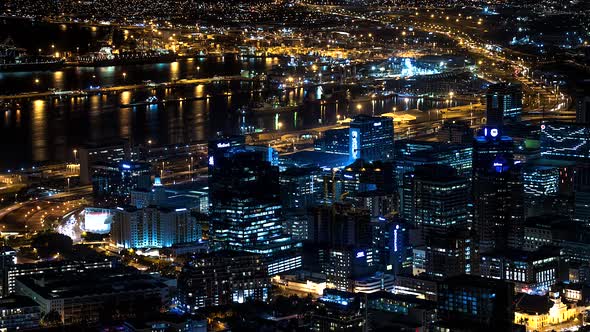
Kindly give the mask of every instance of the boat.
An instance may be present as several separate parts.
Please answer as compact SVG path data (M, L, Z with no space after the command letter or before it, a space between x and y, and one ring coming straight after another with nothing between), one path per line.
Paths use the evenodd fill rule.
M155 96L151 96L145 99L146 103L151 104L157 104L159 101L157 97Z
M298 110L300 107L302 105L294 102L287 103L281 102L278 98L274 97L276 98L271 98L263 102L256 103L252 105L251 110L257 113L272 113L294 111Z
M31 55L27 54L25 49L15 47L9 38L4 43L0 44L0 72L42 71L55 70L60 69L64 64L64 60L56 57L44 55Z

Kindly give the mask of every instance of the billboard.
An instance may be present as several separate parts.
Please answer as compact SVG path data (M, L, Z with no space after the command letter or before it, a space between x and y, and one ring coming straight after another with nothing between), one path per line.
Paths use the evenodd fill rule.
M89 232L103 234L109 233L113 215L112 211L108 209L96 208L86 208L84 214L84 222L82 226L82 230Z

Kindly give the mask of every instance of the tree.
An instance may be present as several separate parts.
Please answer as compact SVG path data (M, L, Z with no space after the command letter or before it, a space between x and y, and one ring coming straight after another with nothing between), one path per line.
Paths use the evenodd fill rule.
M51 310L42 317L40 321L41 326L48 327L60 326L62 323L62 319L61 314L54 310Z
M69 255L72 251L73 243L72 239L68 236L57 233L51 232L42 232L32 237L31 246L37 250L38 255L42 258L65 256Z

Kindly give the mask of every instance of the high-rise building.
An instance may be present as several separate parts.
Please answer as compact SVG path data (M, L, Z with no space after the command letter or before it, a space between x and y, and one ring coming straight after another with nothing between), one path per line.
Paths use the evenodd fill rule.
M515 122L520 120L522 111L522 105L523 93L520 85L518 85L507 83L497 83L499 84L494 84L489 87L486 94L486 108L487 126L500 127L504 124L505 120Z
M378 190L361 192L346 195L344 199L355 207L368 210L372 218L376 218L390 215L395 213L397 209L397 196L393 193Z
M397 187L401 190L405 174L413 172L415 167L419 165L430 164L437 164L450 166L456 169L458 175L471 179L473 170L473 144L449 144L437 142L403 140L396 142L395 149L396 181Z
M575 97L576 103L576 123L590 124L590 80L586 80L577 89Z
M590 161L590 124L556 123L545 123L541 125L541 154L544 158L555 159L569 160Z
M579 225L590 226L590 163L580 163L575 167L574 184L574 219Z
M366 326L366 303L360 295L348 292L326 289L322 297L319 298L317 307L313 310L311 320L311 330L319 332L339 331L356 332L360 332L365 331Z
M326 281L338 290L354 292L357 285L357 280L371 276L376 272L377 265L375 259L373 248L368 246L362 247L356 246L328 246L319 251L320 256L325 257L321 265L321 272L326 275Z
M466 178L457 175L456 170L449 166L431 164L417 166L413 172L405 175L402 203L402 216L408 220L415 227L422 228L426 231L439 233L443 233L453 229L467 229L469 222L469 212L468 208L469 198L467 194L470 189L470 181Z
M233 147L213 154L214 162L209 164L209 194L211 226L210 234L214 243L214 247L238 251L245 251L266 255L270 275L302 266L301 257L293 251L300 243L293 241L284 231L278 167L272 166L265 154L245 147Z
M356 115L350 123L349 136L349 143L350 159L355 160L361 158L369 161L393 159L394 135L393 119L389 117L373 117L365 115Z
M193 312L200 308L212 306L227 305L233 303L243 303L250 300L268 301L270 294L270 279L265 261L261 255L248 253L222 250L217 252L197 256L184 266L178 278L178 287L179 301L183 309L189 312Z
M131 158L129 146L124 142L116 142L112 144L89 144L80 148L74 152L74 157L80 164L80 183L84 185L86 184L90 184L92 180L92 166L96 163L120 163Z
M146 163L124 161L119 163L103 162L97 162L92 167L92 176L93 194L96 206L115 206L129 203L132 190L142 189L147 190L151 188L151 166Z
M474 216L474 228L478 237L478 243L482 252L490 250L510 247L517 248L521 245L524 217L524 190L520 165L513 158L514 145L511 137L503 136L498 129L485 127L482 135L476 138L474 150L474 176L473 180Z
M322 137L314 142L314 150L319 151L337 154L348 155L350 151L349 144L349 128L340 128L336 129L331 129L324 132Z
M533 165L527 163L523 168L523 181L525 200L525 205L527 216L537 215L536 210L540 210L542 214L544 204L548 203L550 198L558 195L560 180L560 169L556 167Z
M180 208L174 209L162 207L150 206L145 208L125 207L118 207L115 211L111 228L111 239L114 244L123 248L156 248L169 247L175 244L194 242L200 240L202 235L200 226L195 219L186 208Z
M458 230L441 234L426 234L422 245L416 245L412 247L413 253L412 270L413 274L419 274L423 273L429 276L436 277L448 277L473 273L477 257L471 234L467 231Z
M323 205L312 208L308 228L309 240L315 243L328 244L334 247L349 246L362 247L371 245L371 222L368 210L355 208L350 204L336 203L332 205Z
M405 272L410 272L412 265L412 247L410 241L410 225L403 219L395 217L380 217L372 220L372 246L374 249L374 257L379 271L384 271L398 275Z
M471 144L473 140L474 133L470 126L468 122L459 120L452 120L454 121L449 121L443 124L442 128L437 132L438 141L445 143L456 144Z
M331 206L327 205L314 207L311 211L308 229L309 249L311 253L306 259L310 261L317 261L316 268L320 268L319 272L326 273L327 282L334 284L337 289L349 291L354 291L355 279L369 276L373 274L377 266L374 250L372 246L372 227L368 210L355 208L349 204L336 203Z
M341 170L341 176L343 187L343 195L354 195L358 193L378 190L387 193L393 193L395 188L393 178L394 180L394 164L390 162L384 162L380 161L368 162L363 159L358 159Z
M315 168L289 168L285 171L280 173L279 177L281 201L285 210L296 209L306 209L314 205L315 205L321 194L322 186L319 179L321 174L319 169Z

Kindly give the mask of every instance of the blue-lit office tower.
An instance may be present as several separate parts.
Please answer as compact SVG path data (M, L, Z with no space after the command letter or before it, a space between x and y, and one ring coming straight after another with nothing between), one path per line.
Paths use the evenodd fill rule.
M151 189L151 167L148 163L134 162L128 162L124 161L119 163L107 162L98 162L93 165L91 169L92 176L93 194L96 206L115 206L129 203L131 191L136 189L147 190Z
M495 249L518 248L522 242L524 211L524 191L521 167L514 159L514 143L510 137L502 136L498 129L486 127L482 131L482 135L476 138L474 148L474 169L473 186L474 208L474 228L476 232L481 252L485 252Z
M280 195L279 174L278 167L272 165L267 161L264 153L248 150L247 148L235 147L214 154L214 163L210 164L209 183L209 194L211 225L210 233L216 248L220 248L264 254L268 260L269 276L301 266L301 257L293 252L296 243L292 242L290 237L284 233L282 225L283 219Z
M324 132L322 137L314 142L314 150L319 151L330 153L347 155L350 151L349 146L349 128L340 128L336 129L331 129Z
M558 123L545 123L541 125L541 154L544 158L590 162L590 124Z
M467 178L459 176L451 166L431 164L417 166L414 172L404 175L403 198L402 214L413 226L424 229L425 233L443 234L452 229L467 229L469 225L469 198L467 194L470 190L470 182Z
M245 136L239 135L232 136L223 136L209 141L208 146L208 158L209 172L215 164L215 160L218 158L223 158L227 151L234 150L234 148L239 148L250 151L254 151L260 153L265 161L269 162L271 165L276 166L278 163L278 155L277 151L270 147L266 146L246 145L245 140Z
M369 161L393 159L394 135L393 119L389 117L373 117L366 115L356 115L350 123L349 136L349 143L350 159L357 159L361 158Z
M522 105L522 101L523 95L521 86L508 83L497 83L499 84L494 84L489 87L486 94L486 108L487 126L500 127L504 124L505 120L515 122L520 121L523 106Z
M410 225L404 219L396 217L382 217L371 220L372 230L372 244L374 251L375 260L378 265L377 270L395 274L410 273L412 268L412 247L410 244Z

